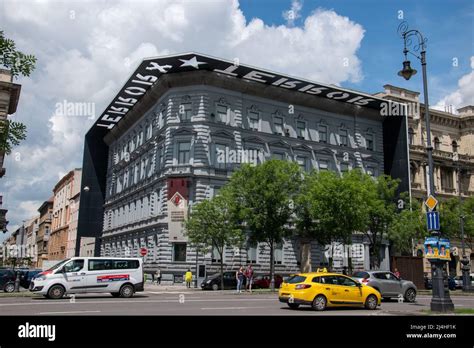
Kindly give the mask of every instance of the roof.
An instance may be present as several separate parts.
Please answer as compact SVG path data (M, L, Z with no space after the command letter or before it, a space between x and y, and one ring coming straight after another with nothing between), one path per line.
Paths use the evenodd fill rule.
M277 87L289 91L293 91L320 98L326 98L360 107L365 107L379 110L382 104L387 103L385 99L369 94L322 83L311 81L305 79L258 68L211 56L192 52L180 54L148 58L142 61L92 127L91 130L99 128L106 133L127 116L127 115L142 98L156 83L162 75L167 74L181 73L205 70L231 78L235 78Z

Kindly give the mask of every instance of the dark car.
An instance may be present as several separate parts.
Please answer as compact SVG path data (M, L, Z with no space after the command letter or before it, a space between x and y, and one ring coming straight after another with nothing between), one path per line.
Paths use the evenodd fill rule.
M252 287L254 289L263 289L270 288L270 279L271 279L269 274L265 275L259 275L255 276L253 280ZM275 278L275 288L280 288L280 286L283 281L283 277L280 275L276 274L274 280Z
M15 289L15 281L16 277L14 271L10 269L0 269L0 291L9 292L13 292Z
M35 269L31 270L25 270L21 271L20 278L20 286L27 289L29 288L31 281L35 276L42 272L42 270L40 269Z
M448 286L450 291L456 290L456 282L454 277L450 276L449 278L448 276ZM425 289L431 290L432 288L432 279L427 277L425 277L424 282Z
M201 284L202 290L221 290L221 280L220 273L207 277ZM236 271L223 272L224 278L224 289L227 290L231 289L235 290L237 287ZM245 289L245 282L246 284L245 278L241 289Z

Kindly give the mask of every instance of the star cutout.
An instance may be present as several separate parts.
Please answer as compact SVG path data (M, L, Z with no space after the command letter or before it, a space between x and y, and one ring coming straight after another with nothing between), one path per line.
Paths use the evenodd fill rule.
M184 63L179 67L191 66L197 69L199 69L199 64L208 64L204 62L198 62L196 56L191 59L188 60L184 59L178 59Z

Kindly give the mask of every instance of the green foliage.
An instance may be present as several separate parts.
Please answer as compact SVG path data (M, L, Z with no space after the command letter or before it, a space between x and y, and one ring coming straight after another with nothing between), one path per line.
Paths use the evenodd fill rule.
M449 238L461 239L460 216L464 216L464 232L465 240L472 249L474 238L474 196L464 198L461 205L458 198L451 198L440 202L439 212L440 210L440 217L441 231L443 235Z
M32 55L28 55L16 50L16 46L14 41L5 37L3 31L0 31L0 65L10 70L13 76L16 77L20 75L29 76L35 68L36 61L36 57Z
M25 125L20 122L16 122L8 120L0 120L0 152L4 152L7 155L11 153L13 147L19 145L21 141L26 139L27 130Z

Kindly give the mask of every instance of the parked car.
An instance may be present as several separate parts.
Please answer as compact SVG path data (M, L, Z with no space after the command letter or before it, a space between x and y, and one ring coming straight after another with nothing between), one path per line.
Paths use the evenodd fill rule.
M25 270L21 272L20 277L20 286L27 289L29 288L31 282L35 276L42 272L42 270L40 269L34 269L30 270Z
M260 275L254 276L252 287L254 289L263 289L270 288L270 274L266 274L268 275ZM275 274L275 288L280 288L281 285L283 281L283 277L281 275Z
M297 274L291 277L283 283L279 291L279 301L287 304L292 309L296 309L301 305L309 305L315 310L320 311L324 310L328 307L353 306L374 310L380 305L381 301L380 293L372 287L362 284L347 276L335 273L319 272Z
M392 272L384 271L360 271L354 273L352 277L361 283L372 287L381 293L382 298L387 299L397 297L401 294L407 302L413 302L416 300L417 288L413 282L408 280L404 280L395 276Z
M5 292L10 292L8 293L14 292L15 288L15 282L16 276L14 271L10 269L0 269L0 290L2 290Z
M449 290L453 291L456 290L457 287L455 277L451 276L449 277L448 278L448 286ZM427 277L425 277L424 282L425 289L431 290L432 288L432 279ZM461 288L462 286L462 280L461 282Z
M201 290L221 290L221 278L220 273L218 273L205 278L201 285ZM235 290L237 287L237 282L236 275L235 271L228 271L223 273L224 279L224 290L228 290L231 289ZM246 282L244 277L243 288L244 289Z

